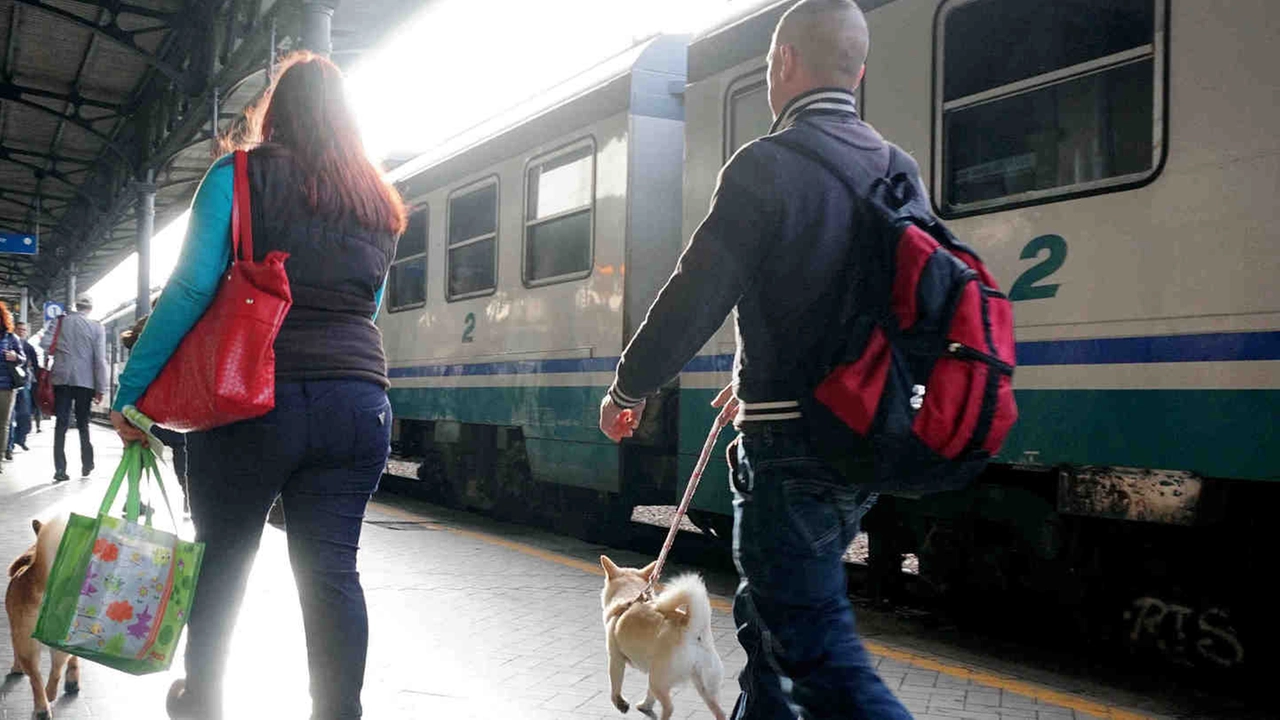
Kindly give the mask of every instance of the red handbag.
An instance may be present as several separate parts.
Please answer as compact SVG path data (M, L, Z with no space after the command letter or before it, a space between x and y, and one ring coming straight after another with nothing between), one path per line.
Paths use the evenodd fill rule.
M246 152L235 152L232 219L232 257L230 266L211 305L183 339L180 345L137 403L137 409L162 426L180 432L201 431L261 416L274 408L275 370L274 342L293 301L284 265L289 254L279 251L268 252L262 262L254 262Z
M51 417L55 415L56 400L52 380L51 368L57 349L63 318L59 317L56 326L50 349L45 357L45 367L36 369L36 402L41 412L46 416Z

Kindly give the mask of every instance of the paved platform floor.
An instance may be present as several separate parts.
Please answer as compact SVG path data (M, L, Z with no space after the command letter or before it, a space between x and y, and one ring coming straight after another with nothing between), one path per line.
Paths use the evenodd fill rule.
M599 602L598 547L531 529L510 527L402 499L381 497L370 508L362 540L361 571L371 615L371 641L364 697L367 718L597 719L622 717L609 704ZM301 620L281 530L267 527L231 650L227 717L238 719L304 720L309 707ZM1152 717L1123 710L1104 699L1033 686L1012 678L876 643L880 672L919 719L1070 720L1094 717ZM30 453L19 452L0 477L0 558L5 565L32 541L29 519L65 508L93 510L120 455L117 438L102 427L93 429L98 468L93 478L52 485L52 424L47 422L43 433L30 435ZM138 678L86 663L79 696L57 700L54 717L164 720L163 697L170 682L181 675L180 659L168 673ZM729 673L719 696L727 711L736 697L736 673L744 660L722 597L715 615L716 642ZM0 720L27 720L33 704L26 678L8 678L0 688ZM676 718L710 718L697 696L688 688L676 694ZM7 669L12 658L7 618L0 620L0 663ZM626 679L627 696L636 701L643 698L644 677L633 669ZM621 550L613 556L626 564L643 564L647 559ZM78 457L77 442L72 432L68 455Z

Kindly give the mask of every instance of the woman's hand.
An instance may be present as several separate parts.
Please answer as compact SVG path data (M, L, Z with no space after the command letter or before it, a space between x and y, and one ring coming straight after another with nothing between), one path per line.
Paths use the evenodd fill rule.
M123 414L117 411L112 411L110 415L110 419L114 428L126 446L132 442L141 442L145 448L150 444L147 435L128 421Z

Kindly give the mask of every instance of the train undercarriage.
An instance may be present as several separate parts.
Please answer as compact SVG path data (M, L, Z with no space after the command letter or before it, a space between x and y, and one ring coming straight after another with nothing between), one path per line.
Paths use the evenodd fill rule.
M971 489L917 499L882 497L863 523L870 540L869 560L852 592L882 606L923 608L997 633L1075 648L1124 665L1149 665L1185 675L1194 682L1242 679L1276 663L1278 638L1268 594L1255 588L1276 562L1264 549L1276 544L1254 510L1280 500L1280 493L1268 484L1201 481L1194 507L1169 512L1159 521L1111 517L1128 506L1116 500L1116 469L1088 469L1089 477L1112 480L1090 485L1055 469L994 467ZM653 471L653 463L675 462L659 448L640 448L624 462L623 491L615 493L533 481L521 428L462 424L447 442L436 442L434 422L404 420L393 450L413 477L391 470L385 488L509 521L537 525L596 543L627 547L636 505L672 505L678 488L651 482L651 478L675 475ZM731 547L732 521L728 515L696 509L688 515L725 562ZM1089 491L1106 499L1064 501L1065 495ZM903 572L903 557L916 556L917 572ZM1128 505L1143 505L1131 492Z

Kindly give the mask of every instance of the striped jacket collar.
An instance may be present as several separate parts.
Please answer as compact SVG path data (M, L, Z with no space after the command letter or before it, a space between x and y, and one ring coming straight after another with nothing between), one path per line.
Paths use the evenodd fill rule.
M848 113L857 116L856 100L854 94L847 90L835 88L817 88L796 96L785 106L771 127L770 135L790 126L801 113L813 110L841 113Z

